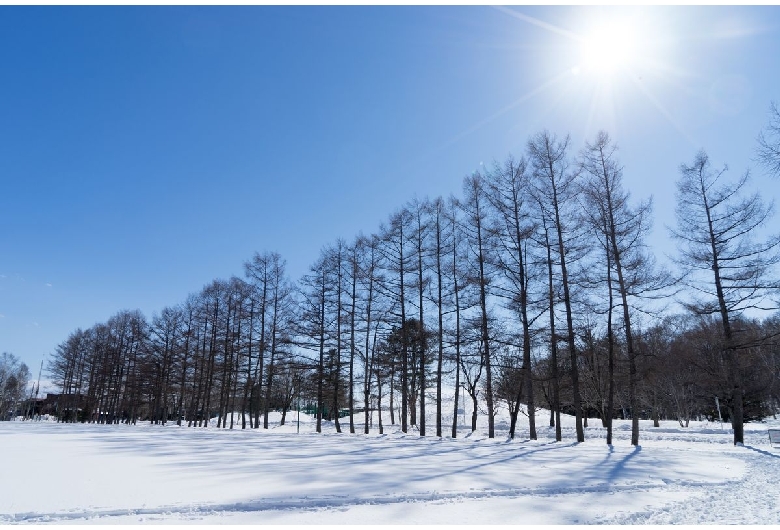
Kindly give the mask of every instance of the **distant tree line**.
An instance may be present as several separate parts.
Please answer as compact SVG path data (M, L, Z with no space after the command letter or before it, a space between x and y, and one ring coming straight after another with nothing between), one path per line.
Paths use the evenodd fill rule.
M147 421L201 427L214 417L221 428L269 428L269 411L287 412L299 405L316 416L317 432L328 419L338 432L383 432L382 411L405 432L456 437L462 393L472 402L472 431L480 413L487 417L489 437L494 437L496 411L506 406L511 418L509 435L515 437L518 416L527 414L530 439L537 438L537 408L550 410L549 424L561 441L560 413L575 416L577 441L583 441L588 419L600 419L611 445L613 418L632 419L632 444L639 444L638 419L676 419L681 425L700 417L733 422L735 443L742 442L742 422L775 413L780 406L780 314L759 321L746 317L746 309L777 309L780 238L764 233L772 209L749 190L748 173L734 182L702 152L679 170L676 272L658 267L645 241L651 226L651 201L633 201L625 186L615 143L603 132L574 154L569 140L544 131L529 139L525 153L464 178L462 198L415 199L393 212L374 234L339 240L324 247L306 275L294 282L287 275L283 258L272 251L255 255L244 264L244 276L214 281L180 304L162 310L148 321L139 311L121 311L106 322L74 331L53 353L48 370L61 391L57 414L60 421L108 423ZM673 315L668 307L676 298L688 312ZM371 423L370 411L380 411L378 426Z
M30 371L26 364L22 362L14 355L4 351L0 356L0 421L10 419L22 412L19 407L26 395L27 387L30 377Z

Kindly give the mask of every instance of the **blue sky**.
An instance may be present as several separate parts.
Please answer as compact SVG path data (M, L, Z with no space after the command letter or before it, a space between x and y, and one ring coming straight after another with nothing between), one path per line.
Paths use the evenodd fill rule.
M735 175L750 166L767 199L776 198L780 182L766 177L752 162L756 136L766 122L770 100L780 101L780 7L603 8L530 6L505 9L475 7L0 7L0 350L17 354L34 369L76 327L86 328L122 309L139 308L147 315L180 301L213 279L242 274L242 265L255 251L276 250L286 257L291 275L298 278L316 258L321 247L343 237L373 232L389 213L413 197L459 194L462 178L491 160L522 153L528 137L544 127L560 135L570 133L575 152L600 129L607 129L620 146L626 183L636 199L654 195L656 228L651 241L658 253L674 252L663 227L674 223L673 197L678 166L704 147L716 164L727 162ZM618 15L629 21L639 36L633 53L618 70L600 75L582 68L581 36L600 20Z

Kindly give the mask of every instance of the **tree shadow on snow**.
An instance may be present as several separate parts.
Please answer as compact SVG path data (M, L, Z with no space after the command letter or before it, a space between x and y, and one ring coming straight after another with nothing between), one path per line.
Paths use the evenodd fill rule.
M764 455L775 458L780 458L780 454L775 453L771 453L769 452L752 446L744 445L743 447L750 450L761 454Z

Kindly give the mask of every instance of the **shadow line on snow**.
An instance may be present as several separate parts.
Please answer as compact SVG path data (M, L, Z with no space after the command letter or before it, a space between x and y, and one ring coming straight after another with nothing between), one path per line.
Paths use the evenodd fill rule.
M233 503L161 506L154 508L132 508L85 511L74 511L54 513L34 513L0 514L0 524L17 523L51 523L126 516L157 516L166 517L176 514L195 518L215 514L301 510L312 511L349 508L354 506L377 505L390 505L417 502L452 502L493 498L517 498L529 496L552 496L589 493L605 493L617 491L642 492L657 489L661 485L626 485L613 487L606 485L585 486L524 488L443 493L434 491L428 492L366 497L332 496L272 499L259 499Z
M752 446L744 445L743 447L750 450L764 455L767 456L775 458L780 458L780 454L775 453L771 453L769 452Z
M641 451L641 446L635 446L633 450L628 454L615 463L608 473L607 478L611 482L617 479L623 471L627 463L638 455ZM609 451L604 463L608 462L614 454L614 446L609 446Z

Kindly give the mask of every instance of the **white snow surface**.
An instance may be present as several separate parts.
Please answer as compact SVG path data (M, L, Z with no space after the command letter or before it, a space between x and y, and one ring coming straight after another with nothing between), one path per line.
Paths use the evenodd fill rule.
M546 425L550 414L542 411L537 415L538 441L529 440L527 418L521 418L516 439L509 440L506 417L497 417L496 437L489 440L484 416L476 432L462 426L456 440L449 437L451 426L445 425L443 438L436 438L433 418L429 416L426 438L413 427L406 435L386 417L385 435L379 435L376 420L369 435L362 434L363 416L356 416L356 434L349 434L348 418L341 419L342 434L336 433L333 423L323 422L323 434L314 433L314 420L302 414L299 435L295 412L288 413L286 426L279 426L280 414L271 414L271 429L240 429L240 421L231 429L178 427L174 425L93 425L22 421L0 422L0 444L5 458L0 485L0 524L16 523L97 524L129 523L350 524L780 524L780 449L770 447L766 428L780 428L780 419L745 425L745 446L734 447L728 426L694 421L686 428L667 420L657 428L642 420L639 447L630 446L630 422L616 420L613 446L607 446L601 422L591 418L584 443L576 444L572 417L563 417L563 442L555 442L553 430Z

